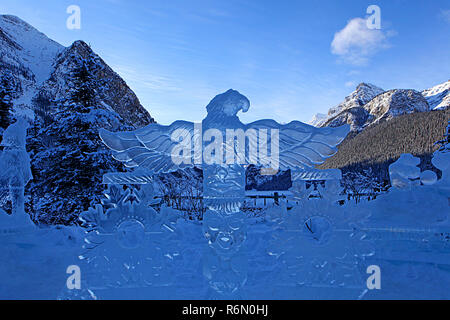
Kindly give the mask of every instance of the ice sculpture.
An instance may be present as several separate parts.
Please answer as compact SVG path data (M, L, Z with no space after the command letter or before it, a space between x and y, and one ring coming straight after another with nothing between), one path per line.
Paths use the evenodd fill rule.
M388 194L381 196L379 201L375 204L377 208L375 211L378 218L386 223L390 220L391 225L398 224L401 220L404 226L408 225L411 226L415 225L422 226L444 221L447 219L447 211L442 209L448 205L446 199L449 195L446 189L449 183L445 180L448 173L448 157L445 152L436 151L433 156L432 163L443 172L441 180L437 180L437 176L433 171L427 170L420 172L419 165L420 159L410 154L402 154L400 158L389 167L389 171L391 182L393 187ZM408 210L407 207L413 207L417 210ZM428 204L421 210L416 209L423 206ZM391 221L395 216L398 221ZM389 212L397 212L393 215Z
M268 253L275 258L279 271L273 274L272 279L274 283L284 282L296 286L308 287L337 288L343 287L356 290L352 297L357 297L364 289L364 282L361 277L365 258L374 254L374 249L369 242L364 240L365 234L361 229L364 221L370 216L370 212L361 208L357 208L352 203L341 206L336 202L340 197L341 188L339 179L341 175L340 170L324 171L313 170L301 174L293 175L298 178L290 189L293 198L298 203L281 219L276 215L268 214L266 218L276 225L269 244ZM325 186L317 185L320 194L310 198L314 188L311 183L308 189L304 180L325 180Z
M391 181L392 186L401 189L405 188L409 188L413 185L416 185L418 180L417 180L420 176L420 170L418 166L420 162L420 159L409 154L402 154L398 160L389 166L389 173Z
M7 214L0 209L0 254L2 258L0 264L0 299L50 299L54 298L59 286L55 281L46 281L57 279L63 282L65 274L58 270L64 270L72 261L73 255L78 251L80 244L80 230L75 227L58 226L36 227L25 210L24 187L32 178L30 167L30 159L26 151L26 141L28 121L20 117L16 122L12 124L4 131L1 144L4 148L0 153L0 199L6 195L12 203L12 214ZM45 277L45 286L42 281Z
M438 151L433 154L433 164L442 171L442 178L436 181L435 174L425 171L420 174L420 179L413 184L409 179L418 177L415 167L417 160L407 165L400 159L404 183L393 182L394 187L387 192L378 196L376 200L365 203L361 206L373 212L364 227L367 234L367 239L373 242L377 247L376 260L385 270L385 293L372 296L383 296L389 299L400 299L406 297L413 299L448 299L449 295L448 286L450 282L449 270L450 260L450 239L449 200L450 192L448 174L450 160L449 153ZM394 168L399 166L394 162ZM397 173L395 168L391 173Z
M308 199L310 195L312 195L314 188L312 184L307 189L306 186L305 181L321 181L325 184L318 183L317 186L318 192L320 197L333 203L342 198L340 194L342 190L340 183L342 176L340 169L326 169L320 170L318 169L300 170L291 170L291 177L293 185L290 191L292 192L294 200L303 200Z
M281 281L299 286L318 286L336 288L342 287L358 289L364 289L364 281L361 281L362 267L365 258L374 254L374 249L369 241L364 241L364 233L358 226L369 216L369 212L365 210L355 210L352 205L344 207L332 204L324 199L313 199L303 201L300 206L295 206L284 219L280 221L277 232L274 232L268 252L277 259L281 269L274 277L282 277L277 282Z
M324 180L328 181L333 180L340 180L342 177L341 171L338 169L324 169L322 170L315 169L311 170L302 170L300 171L292 170L291 175L293 181L300 180L309 181L316 180Z
M30 159L26 149L26 140L28 123L24 118L19 118L16 122L10 125L4 132L1 144L4 148L0 153L0 182L1 194L7 194L9 189L9 196L12 206L12 214L9 218L4 213L0 212L1 225L4 227L9 226L15 226L16 227L28 225L29 226L33 225L29 217L25 212L24 205L25 201L24 196L24 188L28 182L32 179L32 175L30 167Z
M172 215L169 208L163 208L159 214L150 206L155 203L152 184L141 185L141 190L123 190L122 186L110 185L105 193L105 197L101 203L80 215L80 219L87 230L85 240L84 251L80 258L84 270L90 270L85 277L87 283L85 287L93 291L113 287L123 288L167 285L173 281L173 273L171 273L170 254L176 251L173 241L175 234L176 217Z
M436 173L430 170L424 170L420 175L420 180L422 184L427 185L432 185L437 182L437 177Z
M439 182L436 182L442 187L446 187L447 189L450 188L450 147L446 147L448 148L441 151L437 151L433 154L432 163L438 168L442 171L442 176Z
M348 132L348 126L336 128L316 128L297 121L282 125L272 120L262 120L243 125L236 114L240 111L247 112L250 106L249 99L232 89L216 96L206 107L208 114L200 125L184 121L177 121L168 126L152 124L132 132L111 133L105 130L100 130L100 136L105 144L112 150L114 158L124 163L127 167L144 169L154 173L174 171L180 168L198 166L203 168L203 200L207 209L203 222L203 231L211 250L211 254L204 257L204 273L214 294L210 297L235 298L241 297L239 291L247 278L246 256L242 249L246 236L244 215L240 208L243 203L245 192L245 166L249 164L261 165L269 172L288 169L304 170L309 169L322 162L337 151L336 146L344 139ZM118 177L108 177L113 180Z

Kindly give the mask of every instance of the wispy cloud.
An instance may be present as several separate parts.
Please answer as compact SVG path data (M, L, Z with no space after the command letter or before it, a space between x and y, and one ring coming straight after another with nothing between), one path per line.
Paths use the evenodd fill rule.
M176 80L170 77L159 75L151 74L146 72L138 71L133 68L126 66L122 66L117 65L112 68L123 77L127 82L131 82L136 85L139 85L148 89L154 90L169 91L176 91L180 90L180 86Z
M440 17L446 21L446 22L450 23L450 9L442 9L440 13Z
M187 16L190 20L202 23L211 24L216 24L223 23L223 20L232 18L232 16L228 11L220 9L214 8L210 8L212 9L206 9L208 10L197 12L199 11L187 13L186 18Z
M222 9L212 8L208 10L208 12L211 16L218 17L229 17L231 16L229 12L225 10Z
M356 65L366 65L371 57L378 51L389 47L388 38L393 35L393 31L384 31L380 29L370 29L367 27L366 20L362 18L354 18L348 22L346 26L341 30L335 33L331 46L331 52L336 55L344 62Z
M351 88L355 87L355 82L351 81L347 81L346 83L345 81L345 86Z
M361 74L361 71L359 70L349 70L351 71L347 72L347 75L350 76L356 76Z

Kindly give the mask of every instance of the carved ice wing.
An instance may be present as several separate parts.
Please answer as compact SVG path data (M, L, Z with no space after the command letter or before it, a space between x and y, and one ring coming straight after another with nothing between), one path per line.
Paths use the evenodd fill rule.
M186 154L180 153L177 155L172 155L175 146L180 144L180 140L189 144L194 135L194 123L183 121L177 121L168 126L166 126L154 123L132 132L123 132L113 133L103 129L100 130L100 136L102 140L113 152L113 157L117 160L123 162L126 167L139 167L153 171L153 173L174 171L180 168L192 167L194 159L194 150L187 148L190 151ZM175 142L171 140L172 135L176 129L179 140Z
M341 169L312 169L310 170L299 170L301 171L293 170L291 172L291 178L293 181L296 180L338 180L342 179Z
M279 153L279 169L283 170L292 169L309 169L324 162L327 158L333 155L337 152L337 147L347 135L349 131L349 126L345 125L340 127L334 128L327 127L323 128L317 128L298 121L293 121L287 124L283 125L271 120L261 120L246 125L246 130L253 129L261 133L261 129L267 129L268 143L268 149L271 150L271 145L276 146L278 141ZM270 133L272 129L279 129L279 140L270 141L271 134Z

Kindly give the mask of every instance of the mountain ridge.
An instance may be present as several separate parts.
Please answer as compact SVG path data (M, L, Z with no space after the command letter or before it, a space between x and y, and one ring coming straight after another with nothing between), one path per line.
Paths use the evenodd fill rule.
M27 136L27 150L30 156L33 179L26 185L27 209L35 223L52 224L69 224L76 223L78 215L89 207L91 203L99 201L105 188L102 179L104 172L122 172L126 170L119 162L113 159L112 152L102 142L98 134L100 127L113 131L129 131L155 122L149 113L140 103L138 98L121 77L113 70L83 41L79 40L66 47L62 46L17 17L0 15L0 118L1 122L0 135L1 140L3 130L16 119L24 118L31 124ZM10 202L2 196L0 206L10 212Z
M68 84L67 78L60 72L56 75L60 66L65 64L66 72L71 70L71 61L62 61L78 54L82 56L93 55L99 62L105 73L98 76L110 79L104 84L114 86L100 95L99 108L107 109L103 102L121 115L128 124L139 127L154 122L148 111L140 104L139 100L123 79L106 64L86 43L81 40L76 41L68 47L64 47L16 16L8 15L0 15L0 75L7 73L14 77L14 82L12 86L16 88L14 92L13 107L17 115L23 115L30 119L34 119L33 101L39 94L55 100L62 97L61 93L70 88L61 87L61 84Z
M424 169L435 170L439 177L440 173L434 167L431 162L432 155L439 147L436 142L443 139L445 135L447 126L450 119L450 109L443 110L433 110L426 112L422 112L403 114L388 121L382 122L372 126L355 135L349 135L338 147L338 152L333 156L329 158L322 164L317 167L321 169L340 168L343 172L354 171L362 171L365 169L372 168L379 179L389 181L388 166L394 162L404 153L410 153L422 159L419 168Z
M318 127L333 126L341 125L346 123L351 125L352 131L360 132L361 130L375 122L386 120L405 113L420 112L432 110L445 109L450 107L450 80L420 92L413 89L396 89L384 90L372 84L364 83L360 83L352 93L345 98L343 102L334 107L330 108L327 115L321 114L316 114L308 124ZM407 105L409 109L402 110L397 104L393 106L396 112L389 112L392 106L389 97L393 94L398 98L403 101L403 105ZM374 112L374 105L378 103L378 109L383 109L379 104L384 102L385 111L389 113L384 118L382 114ZM385 101L380 101L382 95L385 95ZM366 99L360 99L361 96ZM428 103L428 107L424 104ZM410 107L415 104L417 106Z
M429 104L431 109L433 110L448 109L450 106L450 80L445 82L437 85L428 89L422 91L422 95L425 97Z

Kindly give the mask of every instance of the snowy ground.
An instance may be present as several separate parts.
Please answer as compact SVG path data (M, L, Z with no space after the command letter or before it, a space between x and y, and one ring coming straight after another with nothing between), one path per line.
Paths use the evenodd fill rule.
M321 283L304 285L294 282L285 282L281 274L289 272L267 253L267 244L271 242L271 228L264 222L253 219L249 224L246 252L249 256L248 279L241 293L242 299L450 299L450 242L437 238L425 244L420 238L408 240L408 236L398 238L389 232L381 239L373 241L375 255L367 258L363 263L361 272L357 275L360 283L340 287ZM0 266L1 280L0 299L42 299L73 298L65 287L67 278L66 267L73 264L81 265L82 275L85 271L78 258L84 235L76 228L52 229L25 234L21 234L19 239L15 234L1 235L3 260ZM200 299L207 298L209 293L208 285L202 275L202 256L209 252L200 225L179 220L178 226L180 239L177 250L182 258L174 262L169 272L172 277L167 284L158 285L91 289L97 299ZM368 275L364 274L364 266L379 265L382 271L381 290L367 290L365 282ZM309 244L298 242L299 247ZM84 291L83 297L90 296ZM373 238L378 238L375 230Z
M432 159L445 173L440 181L417 171L414 165L416 159L406 156L393 166L390 174L395 188L371 201L349 202L340 206L324 199L303 200L288 211L286 204L268 206L260 216L246 218L247 236L242 249L247 275L245 283L239 292L239 298L246 299L450 299L450 242L448 153ZM54 227L37 229L31 226L7 227L5 221L11 218L1 215L0 227L0 299L202 299L214 297L203 274L204 260L213 257L203 234L201 223L178 218L175 211L168 209L156 216L154 211L145 233L129 228L131 234L123 239L119 233L86 233L82 227ZM81 270L81 289L68 290L66 283L69 276L66 272L69 265L78 265ZM381 288L369 290L367 286L367 266L377 265L381 273ZM421 185L406 178L421 175ZM96 218L97 208L88 213Z

